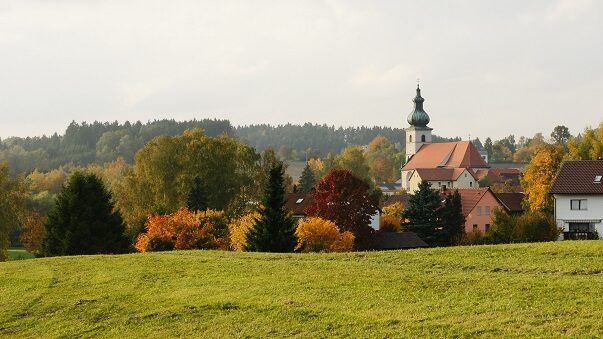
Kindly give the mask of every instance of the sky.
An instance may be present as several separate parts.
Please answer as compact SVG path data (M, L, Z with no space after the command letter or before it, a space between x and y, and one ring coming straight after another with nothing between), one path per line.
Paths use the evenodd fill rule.
M567 125L573 135L603 121L603 1L590 0L420 1L340 1L336 0L272 1L206 1L0 0L0 138L62 133L71 121L144 121L168 117L177 120L211 118L228 119L235 125L258 123L324 123L337 126L375 125L407 128L406 116L411 112L418 78L434 134L443 136L478 137L530 136L542 131L547 137L556 125Z

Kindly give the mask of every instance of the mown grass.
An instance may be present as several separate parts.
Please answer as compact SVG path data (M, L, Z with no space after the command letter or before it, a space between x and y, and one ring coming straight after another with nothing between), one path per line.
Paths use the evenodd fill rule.
M373 337L476 336L600 336L603 332L603 241L577 241L533 244L463 247L384 252L367 252L340 254L273 254L191 251L115 256L90 256L38 259L0 263L0 336L37 337L81 336L86 337L284 337Z
M25 249L21 248L9 248L8 253L8 259L9 261L16 260L31 259L35 257L34 255L26 251Z

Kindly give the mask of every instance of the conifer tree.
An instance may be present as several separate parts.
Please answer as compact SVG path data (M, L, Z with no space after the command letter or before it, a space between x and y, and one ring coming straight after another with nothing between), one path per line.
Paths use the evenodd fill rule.
M295 229L295 222L291 214L287 213L284 208L285 200L284 193L285 193L283 176L284 176L282 163L276 161L270 170L268 179L258 211L260 215L255 221L253 226L247 234L247 243L245 247L246 251L269 252L292 252L296 244Z
M438 244L444 246L449 245L453 245L455 241L458 241L464 230L465 219L462 212L462 208L461 197L457 189L454 193L447 196L444 205L441 210L440 216L442 225L441 233L438 236Z
M314 175L309 165L307 163L302 173L300 179L298 190L301 193L309 193L313 191L315 186L316 182Z
M197 176L193 180L193 182L187 196L187 206L189 210L194 212L197 211L203 211L207 210L208 206L207 201L207 193L205 187L201 178Z
M431 189L431 185L426 181L422 181L419 185L419 190L414 192L409 198L408 206L405 212L405 216L409 221L409 225L405 226L409 231L414 232L422 239L430 245L435 245L437 241L436 230L439 222L438 213L441 206L441 198L438 192Z
M57 195L54 207L50 212L45 226L46 232L42 242L42 255L50 256L109 253L122 253L127 249L128 245L127 241L123 234L125 228L120 214L114 208L109 191L105 187L102 181L95 174L84 174L76 171Z

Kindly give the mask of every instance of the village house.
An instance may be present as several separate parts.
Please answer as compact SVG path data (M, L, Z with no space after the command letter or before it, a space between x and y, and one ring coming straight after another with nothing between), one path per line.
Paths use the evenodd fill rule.
M580 161L568 161L564 162L549 191L554 196L554 217L558 226L563 229L563 239L593 239L603 234L603 160L584 160Z

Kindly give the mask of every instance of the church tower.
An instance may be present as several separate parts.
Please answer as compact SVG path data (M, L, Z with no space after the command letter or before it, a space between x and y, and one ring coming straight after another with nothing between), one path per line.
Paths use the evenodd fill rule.
M414 109L408 116L407 121L410 125L410 127L406 128L406 162L425 144L431 143L432 139L431 128L426 126L430 121L428 114L424 111L423 106L424 100L421 96L419 84L417 85L416 96L413 100L414 104Z

